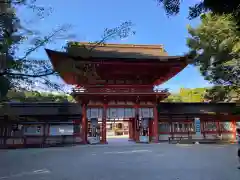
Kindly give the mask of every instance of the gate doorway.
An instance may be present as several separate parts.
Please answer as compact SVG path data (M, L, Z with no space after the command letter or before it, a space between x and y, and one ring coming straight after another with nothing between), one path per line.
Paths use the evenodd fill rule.
M124 119L118 119L116 120L107 120L106 129L107 136L107 140L108 144L119 144L117 145L129 144L130 136L129 137L130 132L129 127L129 123L132 123L128 120Z
M135 109L133 108L115 108L111 107L107 109L107 122L106 126L107 130L107 139L108 143L119 143L128 142L130 139L131 141L130 132L131 134L131 129L129 129L131 121L131 119L135 117Z
M87 108L88 130L88 143L93 144L101 143L105 136L105 142L109 143L116 139L117 141L121 140L126 142L130 141L141 142L147 142L147 143L151 141L152 132L153 112L153 108L139 108L137 112L135 108L113 108L111 107L106 110L105 118L106 117L105 121L103 121L103 108Z

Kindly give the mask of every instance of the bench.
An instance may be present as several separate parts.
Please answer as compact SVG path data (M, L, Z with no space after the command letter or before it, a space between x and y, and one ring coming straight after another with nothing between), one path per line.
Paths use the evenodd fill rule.
M173 136L169 137L168 138L169 145L172 141L174 141L175 139L176 143L178 143L182 140L188 140L192 138L190 137L182 136L178 136L172 137Z

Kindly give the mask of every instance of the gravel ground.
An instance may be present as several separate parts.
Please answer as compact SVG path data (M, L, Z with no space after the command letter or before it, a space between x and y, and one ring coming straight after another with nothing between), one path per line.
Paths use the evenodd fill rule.
M56 148L34 149L4 150L0 150L0 180L72 180L128 180L132 179L145 180L231 180L240 180L240 170L237 169L238 163L236 156L236 145L172 145L163 143L161 144L136 144L128 142L123 143L123 139L115 141L110 139L108 145L101 145L65 147Z

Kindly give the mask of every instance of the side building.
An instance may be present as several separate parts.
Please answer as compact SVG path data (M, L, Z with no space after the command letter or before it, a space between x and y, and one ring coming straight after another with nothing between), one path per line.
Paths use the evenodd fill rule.
M82 136L82 121L81 106L76 103L6 103L1 105L0 112L0 148L42 147L51 146L71 144L79 144L83 143ZM236 139L236 127L240 127L240 116L238 111L236 114L237 104L233 103L158 103L158 139L160 142L165 141L183 139L181 140L197 139L202 142L207 141L207 142L222 141L234 142ZM131 125L132 125L131 120L124 118L118 108L116 116L121 118L108 121L106 126L108 139L109 137L117 135L127 135L130 139L132 138ZM91 120L91 113L89 110L87 114L87 119ZM92 132L90 120L88 124L90 130L87 132ZM200 119L199 128L196 123L196 119ZM100 129L100 135L102 132Z
M11 148L32 147L36 147L53 146L62 144L66 144L81 143L82 141L80 134L81 130L81 108L78 104L72 103L2 103L0 109L0 148Z

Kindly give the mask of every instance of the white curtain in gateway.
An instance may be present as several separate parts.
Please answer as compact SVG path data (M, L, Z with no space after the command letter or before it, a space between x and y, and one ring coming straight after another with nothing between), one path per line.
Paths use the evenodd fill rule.
M102 110L104 109L100 108L88 108L87 111L87 117L88 119L95 118L102 118Z
M153 118L153 108L139 108L139 117L142 118Z
M124 108L117 108L117 115L118 119L124 119L125 116L124 112Z
M134 118L135 116L135 109L133 108L125 108L124 111L124 117L127 118Z
M130 118L135 117L135 112L134 108L110 108L108 109L107 110L107 118L110 119L126 119Z
M107 110L107 115L108 119L118 119L117 110L117 108L110 108L108 109Z

